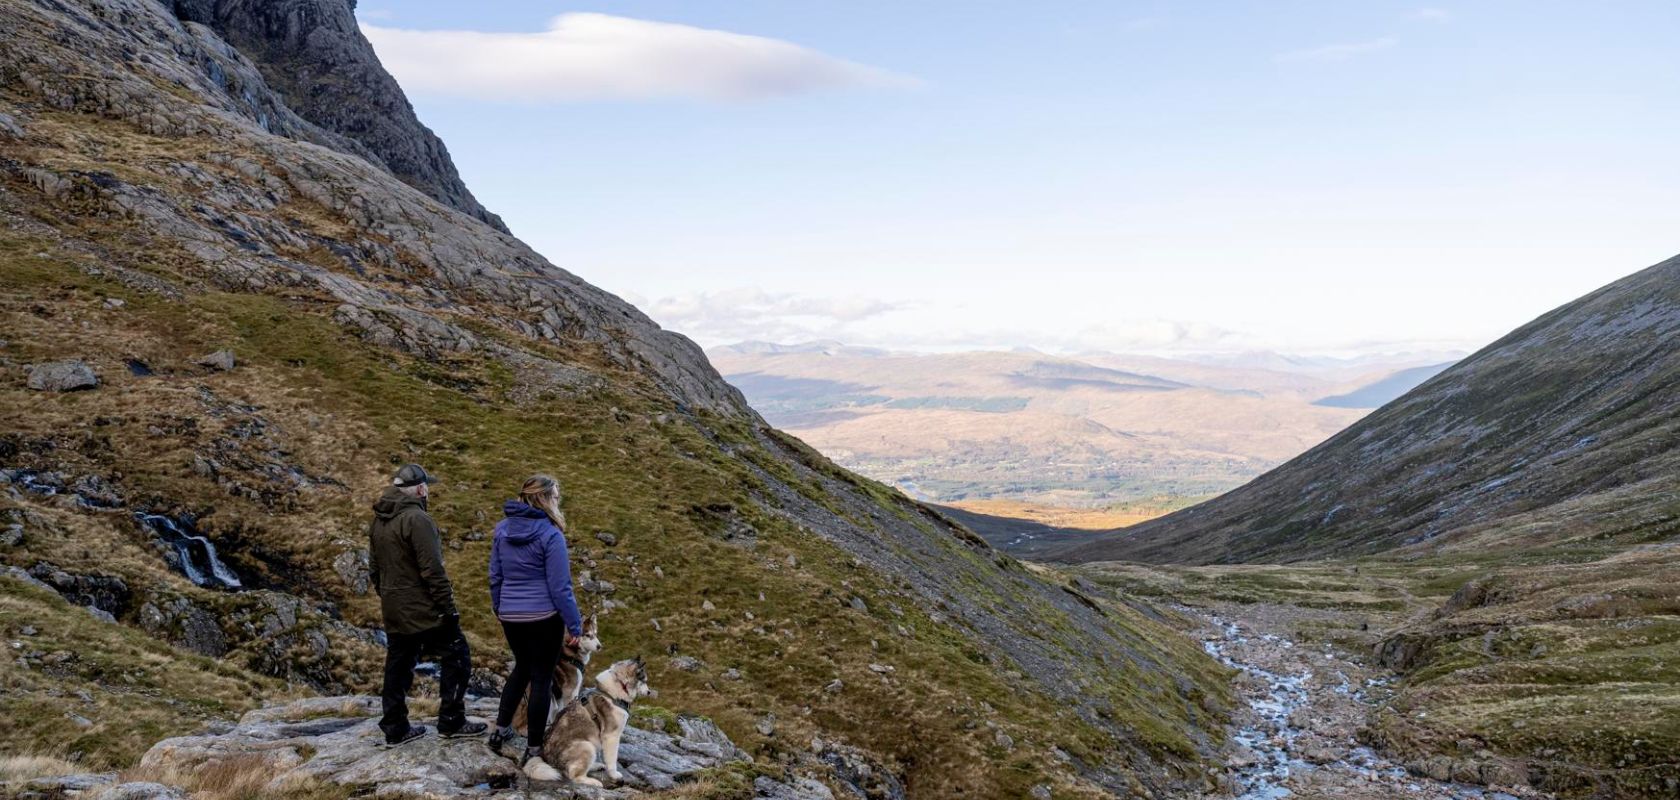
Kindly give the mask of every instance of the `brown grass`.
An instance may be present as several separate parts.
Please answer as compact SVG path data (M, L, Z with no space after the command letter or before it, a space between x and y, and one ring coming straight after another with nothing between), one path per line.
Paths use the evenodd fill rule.
M84 771L75 764L55 756L34 754L0 755L0 782L23 780L71 774Z
M352 795L350 787L321 781L315 777L285 773L276 774L271 760L258 755L238 755L202 764L189 769L170 767L137 768L123 773L123 781L145 781L180 787L194 800L344 800Z

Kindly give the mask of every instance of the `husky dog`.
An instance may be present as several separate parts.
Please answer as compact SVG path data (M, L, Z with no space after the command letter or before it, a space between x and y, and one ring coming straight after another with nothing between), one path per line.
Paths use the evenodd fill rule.
M573 783L599 787L604 785L587 774L599 751L609 777L616 782L623 778L618 768L619 744L630 715L631 703L637 698L654 694L647 682L647 673L641 657L617 662L595 677L598 689L566 709L549 731L543 749Z
M577 698L582 688L586 667L592 656L602 646L598 636L597 616L592 614L584 620L581 636L576 645L563 646L560 659L555 667L549 718L549 722ZM514 715L512 726L522 737L528 735L529 697L522 698Z

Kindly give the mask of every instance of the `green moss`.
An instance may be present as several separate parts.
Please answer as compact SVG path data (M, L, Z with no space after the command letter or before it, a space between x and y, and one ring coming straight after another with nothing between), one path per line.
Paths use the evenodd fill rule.
M645 729L662 731L669 734L676 735L681 732L676 713L663 707L641 703L633 707L631 724Z

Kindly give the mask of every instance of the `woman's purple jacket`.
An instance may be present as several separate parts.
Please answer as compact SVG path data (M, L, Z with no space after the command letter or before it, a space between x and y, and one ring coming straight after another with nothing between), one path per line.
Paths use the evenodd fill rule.
M582 636L582 622L573 591L567 543L563 533L542 510L517 500L509 500L504 505L505 517L495 528L489 567L492 608L497 615L558 612L571 635Z

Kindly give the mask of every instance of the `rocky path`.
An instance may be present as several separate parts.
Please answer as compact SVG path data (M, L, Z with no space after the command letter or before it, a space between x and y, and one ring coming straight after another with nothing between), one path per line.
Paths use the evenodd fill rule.
M249 712L237 722L200 735L173 738L157 743L129 773L82 774L0 783L0 797L55 799L85 797L100 800L184 800L193 790L197 773L220 772L222 782L250 783L251 795L260 797L313 783L344 786L353 794L439 800L621 800L657 796L732 764L747 765L751 760L711 722L697 717L676 716L670 732L627 728L620 753L624 782L603 789L532 782L519 772L511 759L490 750L483 738L441 739L435 733L398 747L386 748L376 723L377 697L313 697ZM762 800L834 800L831 791L816 780L789 776L785 782L760 775L736 794ZM493 717L494 699L470 700L469 716ZM503 749L516 752L523 741Z
M1207 609L1180 609L1207 622L1200 634L1206 652L1239 672L1235 684L1241 703L1234 716L1235 728L1225 756L1232 780L1228 793L1209 797L1234 797L1238 800L1279 800L1283 798L1343 798L1349 800L1537 800L1550 797L1527 788L1487 787L1440 781L1414 774L1358 742L1356 734L1367 714L1385 699L1392 676L1349 659L1328 645L1304 646L1288 638L1289 621L1310 611L1278 606L1221 604Z

